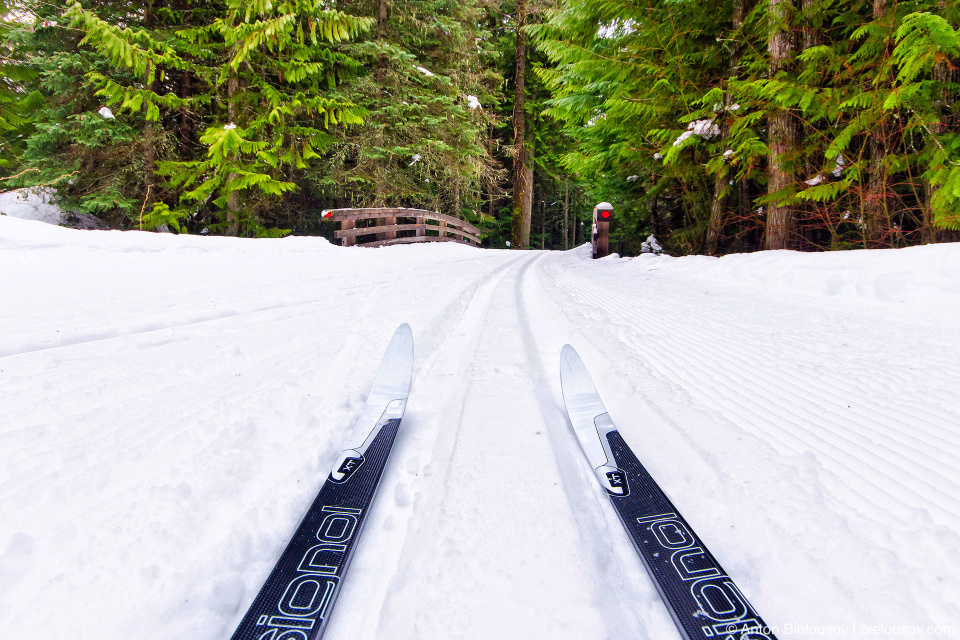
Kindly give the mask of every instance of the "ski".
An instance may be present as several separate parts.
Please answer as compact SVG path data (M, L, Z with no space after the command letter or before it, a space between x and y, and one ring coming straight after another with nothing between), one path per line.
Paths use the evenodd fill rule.
M573 347L566 345L562 348L560 367L562 392L570 421L586 457L610 499L635 548L684 640L757 640L764 638L775 640L775 636L637 458L621 436L606 410L585 366Z
M322 636L369 511L404 413L411 381L414 355L412 334L408 324L402 324L396 331L383 357L371 391L345 448L341 453L313 503L234 634L231 640L316 640Z

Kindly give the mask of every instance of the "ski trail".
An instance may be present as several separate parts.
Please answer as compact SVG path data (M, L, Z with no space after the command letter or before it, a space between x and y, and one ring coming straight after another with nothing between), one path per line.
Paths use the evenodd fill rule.
M477 344L493 293L500 281L513 266L515 260L494 268L472 285L424 330L415 333L416 353L415 373L408 408L381 483L380 495L372 508L369 520L352 565L351 576L342 587L339 606L346 610L361 601L363 609L376 615L333 617L328 628L331 637L379 638L378 628L403 575L409 548L422 544L414 531L416 522L429 507L434 492L441 491L449 471L448 463L459 434L459 423L448 420L462 406L465 389L462 383Z
M562 309L546 296L537 274L545 255L536 262L525 264L515 292L525 350L531 365L529 371L562 481L562 485L577 530L582 563L594 590L596 606L600 609L610 631L609 638L661 638L673 632L673 623L645 572L604 492L599 490L593 471L587 463L570 426L560 393L559 354L563 345L583 336L567 322Z
M439 357L428 377L439 379L453 371L452 392L440 410L431 417L443 435L434 451L435 469L416 498L407 540L375 633L365 637L394 638L445 637L451 638L544 637L609 638L610 632L597 607L587 574L583 572L578 541L572 531L546 529L542 523L556 520L557 509L571 517L545 433L547 429L535 386L527 375L533 365L515 328L519 322L515 291L522 274L537 254L523 254L510 270L488 288L485 308L478 306L463 334L464 340ZM542 540L565 549L562 562L541 552ZM547 593L554 604L549 615L537 607ZM426 379L418 382L420 390L436 397ZM490 405L497 405L496 418L490 421ZM449 358L460 364L452 369L443 363ZM519 495L513 488L519 485L529 489Z
M228 295L200 291L180 305L167 305L165 297L144 298L131 306L78 306L74 323L58 311L45 320L44 330L67 326L75 337L94 317L119 331L108 340L74 341L0 358L4 399L0 413L21 418L0 420L0 501L18 517L0 520L0 544L12 540L28 551L12 566L0 556L0 610L14 620L36 619L30 611L15 612L4 607L14 593L68 612L54 620L77 632L75 637L227 637L264 580L314 496L366 396L384 345L402 320L424 328L458 307L457 297L516 256L489 253L478 259L444 262L444 288L414 309L402 303L436 268L435 261L391 272L373 267L357 272L345 266L340 273L285 286L253 286ZM115 592L116 575L133 573L138 587ZM47 389L47 403L25 404L38 385ZM79 592L88 594L85 607L70 607ZM144 629L141 621L161 619L169 624ZM160 327L139 332L147 315ZM58 557L58 563L38 563L43 557Z

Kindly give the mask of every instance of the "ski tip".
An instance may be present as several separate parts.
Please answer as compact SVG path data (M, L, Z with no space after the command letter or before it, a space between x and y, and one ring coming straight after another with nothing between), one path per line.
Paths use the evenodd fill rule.
M583 366L582 360L574 347L569 344L565 344L561 349L560 358L560 363L561 377L575 368Z
M414 342L411 328L407 323L403 323L395 331L381 361L371 394L375 398L374 403L379 404L389 396L389 399L405 398L408 394L412 377L412 372L414 361Z
M560 372L561 390L568 412L574 407L578 407L586 402L591 405L591 410L597 409L596 414L605 412L594 384L586 367L578 353L570 344L562 346L560 357Z
M388 352L394 351L402 355L408 359L411 367L413 363L414 349L414 342L412 332L410 325L406 323L402 323L398 327L395 332L388 347Z
M412 332L411 328L409 324L404 322L405 323L400 324L396 330L393 338L400 336L403 338L408 339L412 345L413 339Z

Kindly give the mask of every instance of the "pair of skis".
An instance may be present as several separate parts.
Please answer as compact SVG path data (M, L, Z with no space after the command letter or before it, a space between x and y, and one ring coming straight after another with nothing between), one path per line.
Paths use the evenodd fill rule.
M386 351L365 406L356 424L351 444L341 454L317 496L231 640L317 640L322 636L344 575L350 563L403 416L412 379L413 341L409 325L399 326ZM566 345L561 352L561 384L568 415L586 458L606 492L684 640L712 639L729 640L775 639L772 633L625 443L608 414L583 363L573 347Z

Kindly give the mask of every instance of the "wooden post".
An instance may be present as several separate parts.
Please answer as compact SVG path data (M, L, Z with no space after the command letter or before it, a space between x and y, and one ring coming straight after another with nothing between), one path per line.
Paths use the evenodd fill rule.
M425 218L422 216L416 216L416 225L425 225ZM425 228L421 227L416 230L416 236L419 237L425 236Z
M397 225L397 216L390 216L385 219L385 224L389 226ZM392 240L397 238L397 230L386 232L385 237L386 240Z
M439 223L439 237L442 238L446 237L446 228L447 224L446 221L440 220Z
M341 221L341 229L344 230L354 229L356 225L354 220L350 219ZM356 240L355 236L349 236L342 239L342 246L353 246Z
M592 237L593 253L592 257L595 259L604 257L609 255L609 231L610 223L613 217L613 206L607 202L601 202L593 209L593 232Z

